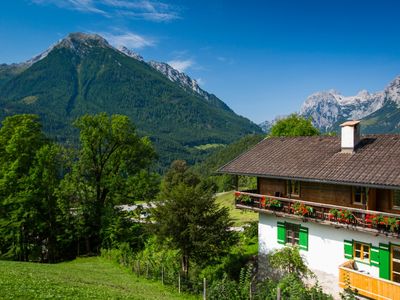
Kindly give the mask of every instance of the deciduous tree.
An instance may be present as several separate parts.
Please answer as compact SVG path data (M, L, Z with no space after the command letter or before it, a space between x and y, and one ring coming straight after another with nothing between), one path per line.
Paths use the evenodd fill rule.
M285 118L278 120L275 125L273 125L270 132L270 136L275 137L282 137L287 136L285 137L304 136L312 136L320 134L319 130L312 125L311 120L305 118L299 115L295 114L291 114L291 115Z

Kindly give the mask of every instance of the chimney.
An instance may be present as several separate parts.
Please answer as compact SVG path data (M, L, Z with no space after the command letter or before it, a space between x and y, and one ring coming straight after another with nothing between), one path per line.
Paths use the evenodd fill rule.
M356 147L360 140L360 121L348 121L340 125L341 127L341 152L344 153L354 153Z

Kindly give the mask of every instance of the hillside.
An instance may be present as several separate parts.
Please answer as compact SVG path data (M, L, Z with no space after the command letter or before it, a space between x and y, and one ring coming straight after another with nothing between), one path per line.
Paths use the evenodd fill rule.
M257 134L259 135L249 135L242 138L238 140L227 146L217 150L208 157L202 162L193 167L195 171L204 176L208 176L212 175L222 166L235 158L239 155L255 145L263 139L266 135Z
M184 88L178 83L174 82L145 62L130 56L112 47L101 36L77 33L70 35L58 43L24 69L12 72L3 65L4 80L0 80L0 118L17 113L34 113L40 115L46 132L53 138L62 143L76 144L76 131L71 124L79 116L85 113L96 113L105 111L110 114L125 114L134 122L141 134L150 136L156 147L160 156L160 166L165 167L174 159L184 159L192 163L202 159L208 152L195 147L207 144L228 144L247 134L261 132L260 128L245 118L239 116L216 100L207 101L199 94Z
M109 299L135 299L140 300L149 299L198 299L186 294L181 295L169 288L163 287L160 283L148 281L138 277L121 268L113 263L104 259L96 257L91 258L80 258L70 262L50 265L46 264L20 262L0 261L0 268L2 271L0 275L0 299L7 299Z

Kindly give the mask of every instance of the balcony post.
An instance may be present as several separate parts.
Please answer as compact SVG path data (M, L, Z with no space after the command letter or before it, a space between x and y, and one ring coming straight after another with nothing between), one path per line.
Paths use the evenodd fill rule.
M236 191L240 190L239 189L239 182L238 175L234 175L234 186Z

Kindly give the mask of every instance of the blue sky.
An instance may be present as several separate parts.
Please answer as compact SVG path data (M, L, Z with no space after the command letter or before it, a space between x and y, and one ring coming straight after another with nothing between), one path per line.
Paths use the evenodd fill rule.
M400 24L399 20L400 0L335 0L249 1L220 0L198 1L97 0L5 0L0 2L0 63L22 62L39 53L70 32L83 31L103 34L112 44L124 44L144 56L145 60L155 60L169 62L200 82L204 89L217 95L239 114L248 117L256 123L298 110L307 96L314 92L333 88L345 95L353 95L363 88L373 92L383 89L395 76L400 75Z

